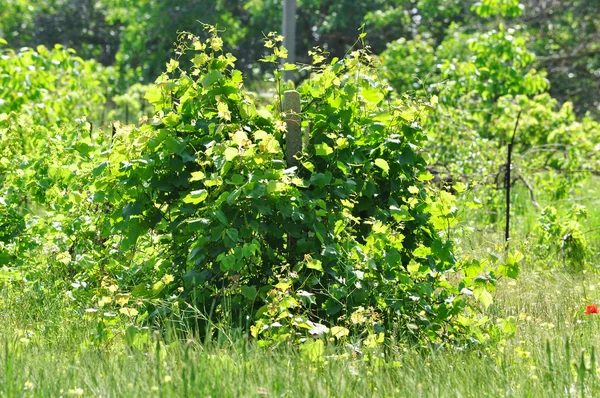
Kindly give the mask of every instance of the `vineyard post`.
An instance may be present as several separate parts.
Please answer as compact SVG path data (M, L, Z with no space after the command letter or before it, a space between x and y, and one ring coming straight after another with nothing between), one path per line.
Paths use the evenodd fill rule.
M298 92L294 90L289 90L284 92L283 105L283 110L287 127L286 136L286 162L288 167L298 167L299 163L296 156L301 153L303 146L303 137L301 129L301 120L300 113L301 109L300 102L300 96ZM296 245L296 239L289 235L288 234L287 244L287 248L289 256L288 261L292 264L292 253L293 249Z
M287 127L286 140L286 160L288 167L300 166L296 157L302 150L303 138L301 129L300 106L300 96L298 92L294 90L289 90L284 92L283 106L283 110Z

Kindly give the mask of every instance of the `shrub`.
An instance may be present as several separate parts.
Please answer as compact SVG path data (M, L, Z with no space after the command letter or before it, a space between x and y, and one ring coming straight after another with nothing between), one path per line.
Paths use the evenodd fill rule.
M107 257L120 261L119 254L108 255L108 249L101 244L106 238L99 223L104 211L94 199L93 184L97 163L112 146L109 137L85 120L101 120L105 101L103 88L110 76L109 70L103 69L94 61L84 61L71 51L58 46L51 50L39 45L36 49L4 50L0 61L0 163L0 267L21 275L21 281L30 281L40 293L49 286L71 289L81 281L90 282L90 288L101 284ZM84 296L91 297L95 294L91 288Z
M93 60L87 61L77 56L73 50L57 45L51 49L39 45L36 49L24 48L18 51L1 48L6 42L0 38L1 55L0 60L0 113L14 112L29 116L33 123L50 126L71 121L78 117L86 116L97 122L101 120L103 111L104 97L106 86L111 76L109 71Z
M122 269L120 281L133 284L132 296L148 299L144 317L175 313L187 303L208 323L229 321L228 326L250 332L263 341L279 341L309 334L368 335L373 342L385 336L441 341L468 335L484 341L474 311L464 312L474 288L486 306L492 297L485 291L493 285L493 278L474 279L484 268L457 262L445 231L453 221L453 197L445 192L437 198L423 182L431 178L418 151L425 139L419 123L427 108L426 104L408 99L390 101L387 86L378 76L370 54L358 49L345 58L328 61L320 50L311 53L315 62L307 68L311 76L297 89L301 93L303 126L309 130L308 141L299 159L299 167L287 167L284 151L286 126L279 99L267 109L259 109L244 87L242 74L235 69L235 57L224 52L215 28L207 27L207 40L185 33L178 40L179 59L172 59L147 95L156 112L151 122L121 137L128 153L112 154L101 177L94 184L115 207L109 219L121 250L130 251L134 266ZM270 34L265 44L274 51L262 61L276 63L286 55L278 35ZM282 70L275 71L275 79L281 80ZM286 64L283 69L293 69L297 66Z

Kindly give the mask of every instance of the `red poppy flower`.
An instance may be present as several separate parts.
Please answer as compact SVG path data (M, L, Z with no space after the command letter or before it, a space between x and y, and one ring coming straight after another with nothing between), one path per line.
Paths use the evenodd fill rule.
M584 314L588 315L593 314L599 314L599 310L598 306L594 304L589 304L591 305L587 305L586 309L584 313Z

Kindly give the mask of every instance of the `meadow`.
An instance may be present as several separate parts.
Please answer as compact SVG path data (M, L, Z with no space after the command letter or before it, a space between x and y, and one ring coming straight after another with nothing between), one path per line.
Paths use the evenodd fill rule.
M0 6L0 397L89 397L587 397L600 396L600 90L600 30L598 1L542 2L535 0L379 0L375 2L309 0L279 2L275 1L183 0L14 0ZM286 18L285 37L276 32L285 14Z

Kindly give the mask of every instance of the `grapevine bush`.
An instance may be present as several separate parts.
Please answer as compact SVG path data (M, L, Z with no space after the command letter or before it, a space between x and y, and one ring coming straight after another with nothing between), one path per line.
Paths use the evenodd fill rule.
M18 51L3 47L8 43L0 38L0 50L2 54L0 61L0 113L17 112L22 115L28 115L33 123L40 125L55 125L60 123L73 122L76 117L86 116L95 121L101 120L107 83L112 79L109 70L92 60L87 61L77 56L73 50L59 45L49 49L42 45L34 49L24 47Z
M52 49L40 46L35 49L5 50L0 59L0 169L0 285L7 281L20 284L24 291L33 292L42 300L61 295L76 309L81 310L98 305L111 282L109 272L126 263L127 259L109 245L109 230L103 224L110 205L99 201L103 197L94 190L93 183L103 168L98 166L109 153L119 151L119 146L113 144L110 132L106 133L97 127L105 108L105 86L107 81L113 78L109 70L101 68L96 62L83 60L71 51L58 46Z
M280 110L280 91L273 104L262 110L244 86L242 73L235 69L235 58L225 51L215 28L207 26L208 39L182 32L177 43L179 58L171 60L146 97L155 109L155 116L142 126L115 137L114 146L123 149L109 154L93 187L112 210L105 218L113 233L107 244L127 253L132 262L115 275L122 290L129 289L132 297L146 303L139 311L143 319L180 315L192 307L198 327L216 324L247 332L264 342L276 342L310 335L363 336L374 344L385 336L423 341L447 341L469 336L482 343L486 338L470 295L489 306L494 275L475 278L484 271L483 265L457 262L446 233L456 211L451 194L436 195L424 182L432 178L419 151L425 139L419 123L430 105L408 99L390 100L388 85L377 75L373 58L364 50L355 50L345 58L326 61L323 51L312 51L313 64L302 68L310 77L298 87L302 100L301 116L309 136L296 168L287 166L285 159L285 116ZM275 64L274 77L283 91L282 70L276 66L286 55L279 36L270 33L265 44L273 52L261 61ZM285 64L283 69L292 70L297 66Z
M82 196L86 182L81 179L86 167L91 167L90 157L93 151L90 125L85 121L87 117L99 119L105 101L101 88L109 78L109 73L93 61L85 61L78 57L70 50L57 46L51 50L39 45L36 49L2 50L0 61L0 241L3 246L0 255L0 266L6 264L25 264L29 258L38 258L39 263L45 263L34 248L41 248L51 262L59 253L64 261L70 258L68 236L79 224L73 220L80 216L85 219L88 212L79 213L77 204L85 205L85 200ZM69 236L76 241L76 232ZM96 139L104 139L96 134ZM72 253L77 245L73 244Z

